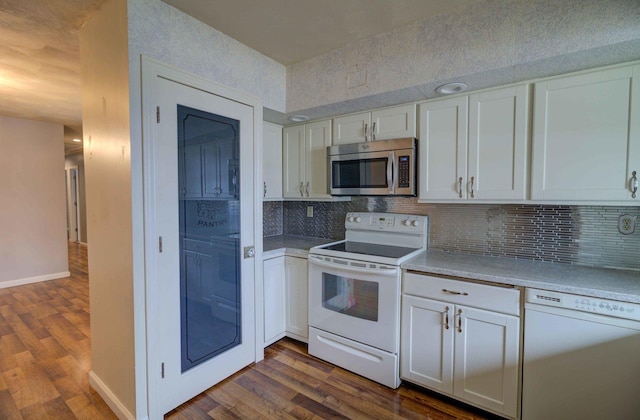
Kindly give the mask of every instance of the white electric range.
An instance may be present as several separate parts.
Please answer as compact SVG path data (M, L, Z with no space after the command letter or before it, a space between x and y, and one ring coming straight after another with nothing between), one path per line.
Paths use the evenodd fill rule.
M398 360L399 348L401 279L400 264L427 249L428 229L428 217L423 216L387 213L350 212L345 217L345 240L312 248L309 252L309 352L308 353L395 389L400 385Z

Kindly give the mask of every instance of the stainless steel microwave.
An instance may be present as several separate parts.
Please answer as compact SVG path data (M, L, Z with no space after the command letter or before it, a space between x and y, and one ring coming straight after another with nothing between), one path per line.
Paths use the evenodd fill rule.
M348 195L416 196L416 180L417 142L415 138L403 138L399 139L375 141L334 146L328 146L328 182L331 195L342 196Z

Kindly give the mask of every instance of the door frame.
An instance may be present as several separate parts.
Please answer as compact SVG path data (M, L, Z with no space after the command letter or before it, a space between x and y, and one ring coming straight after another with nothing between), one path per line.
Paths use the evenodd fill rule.
M141 54L142 92L142 126L144 209L144 223L145 317L147 408L150 419L161 419L164 413L159 412L158 400L160 387L154 378L161 361L154 352L153 345L156 340L156 334L159 330L154 314L157 310L158 296L154 281L157 276L156 266L157 262L157 235L155 231L155 209L150 207L155 201L154 186L155 178L153 128L156 123L156 109L153 85L156 78L162 78L230 100L246 105L253 108L253 146L254 150L253 163L254 169L253 184L254 214L253 227L255 254L254 270L255 346L255 363L264 358L263 339L263 286L262 267L263 237L262 180L262 131L263 107L261 99L171 66L145 56Z
M79 172L78 166L72 166L65 168L66 173L67 191L67 210L68 234L68 241L73 242L81 242L80 211L79 206L80 202L79 197L79 182L78 178ZM75 173L75 177L71 175ZM71 239L75 236L75 240ZM74 199L75 201L75 208L74 205Z

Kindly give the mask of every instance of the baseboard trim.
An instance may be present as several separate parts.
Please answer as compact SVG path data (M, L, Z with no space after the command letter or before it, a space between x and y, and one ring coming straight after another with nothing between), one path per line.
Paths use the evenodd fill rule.
M57 279L61 278L70 277L71 275L69 271L65 271L63 272L55 273L44 275L32 277L13 280L5 281L0 281L0 289L24 285L32 283Z
M120 401L93 371L90 371L89 376L89 385L102 397L105 402L119 419L136 420L135 416L132 415Z

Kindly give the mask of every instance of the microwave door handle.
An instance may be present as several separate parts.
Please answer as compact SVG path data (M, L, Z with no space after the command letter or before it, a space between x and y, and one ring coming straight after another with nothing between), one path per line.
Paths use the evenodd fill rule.
M389 156L389 164L387 167L387 180L389 187L389 194L393 194L395 190L394 179L394 167L395 153L390 151Z

